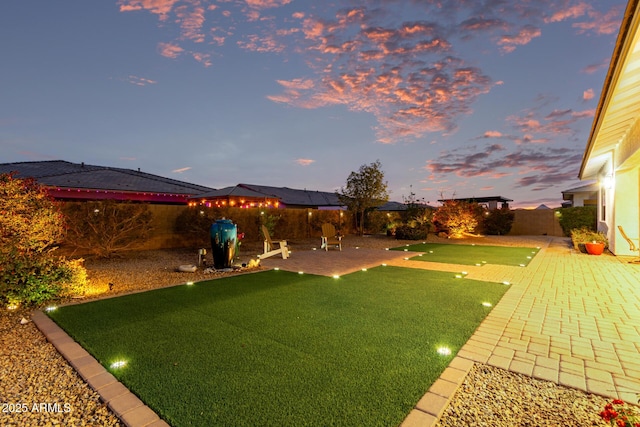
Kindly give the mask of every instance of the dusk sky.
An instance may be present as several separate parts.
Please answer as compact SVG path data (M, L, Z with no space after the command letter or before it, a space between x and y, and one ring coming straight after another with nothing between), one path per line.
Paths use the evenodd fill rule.
M216 188L243 183L332 191L344 186L350 171L380 159L392 200L401 201L412 192L435 206L439 197L503 196L514 200L513 207L560 206L562 190L584 184L576 179L626 3L621 0L580 1L576 0L316 0L121 0L99 1L3 0L0 4L0 162L59 160L134 169Z

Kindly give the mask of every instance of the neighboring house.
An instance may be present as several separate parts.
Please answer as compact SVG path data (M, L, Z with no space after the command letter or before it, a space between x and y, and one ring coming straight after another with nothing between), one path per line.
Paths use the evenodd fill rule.
M563 203L563 207L572 207L593 206L597 206L597 201L599 186L597 183L590 184L562 191L563 200L567 201L569 203Z
M238 184L238 185L193 196L192 199L211 206L258 207L291 208L334 210L345 209L335 193L310 190L293 189L286 187L278 187L250 184Z
M456 201L462 201L470 203L477 203L485 206L490 210L501 208L509 208L508 202L514 201L511 199L505 198L501 196L490 196L488 197L477 197L465 198L445 199L441 199L437 201L442 202L451 200ZM497 206L499 202L501 205Z
M143 202L162 204L187 204L189 196L213 190L211 188L172 179L135 170L74 163L58 160L56 161L47 161L4 163L0 164L0 173L16 172L16 178L33 178L41 185L47 189L49 194L57 200L77 201L114 199L112 200Z
M640 231L640 120L640 63L639 0L629 0L604 84L583 158L579 174L580 180L595 179L599 182L597 207L598 213L598 229L608 235L611 251L617 255L632 255L628 245L616 228L621 225L628 236L637 241Z

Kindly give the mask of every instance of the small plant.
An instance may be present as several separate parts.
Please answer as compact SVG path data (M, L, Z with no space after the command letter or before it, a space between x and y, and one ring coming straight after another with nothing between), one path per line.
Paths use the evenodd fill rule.
M636 409L628 405L623 400L616 399L605 406L604 410L599 413L600 417L612 426L625 427L640 427L640 415Z
M608 245L608 240L606 236L601 232L597 232L590 229L586 227L576 229L572 229L570 234L575 249L580 250L580 245L587 243L603 243L607 249Z

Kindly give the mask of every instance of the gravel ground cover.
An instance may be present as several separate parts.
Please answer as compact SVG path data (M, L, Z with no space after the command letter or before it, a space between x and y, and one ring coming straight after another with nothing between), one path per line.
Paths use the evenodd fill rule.
M22 319L28 320L31 312L24 310L10 311L0 308L0 404L7 407L6 412L0 411L0 426L118 426L123 424L100 402L99 396L84 382L31 322L21 323ZM484 365L477 365L453 399L440 422L440 426L607 426L597 415L607 401L602 398ZM112 260L87 259L85 263L92 281L102 287L113 285L106 296L111 296L245 272L248 268L226 273L205 273L200 270L195 273L183 273L175 271L180 264L197 264L197 250L161 250L132 253ZM544 237L497 236L446 241L451 244L481 244L515 246L544 246L550 238ZM414 241L400 241L382 236L360 237L346 236L343 246L385 248L415 243ZM292 251L307 250L320 246L319 238L290 243ZM243 244L240 261L247 262L260 252L260 245ZM444 240L429 235L429 242L444 242ZM26 411L17 413L17 405Z

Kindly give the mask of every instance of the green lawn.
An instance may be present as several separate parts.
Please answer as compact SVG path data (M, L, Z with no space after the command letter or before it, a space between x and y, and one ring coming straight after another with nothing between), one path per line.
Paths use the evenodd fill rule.
M497 303L507 289L504 285L456 278L450 273L416 270L388 266L350 274L337 279L278 271L269 271L162 289L61 308L48 314L149 406L173 426L269 426L383 426L398 425L440 374L490 310L482 302ZM449 357L437 354L438 346L449 346L453 352ZM119 360L127 361L123 368L110 368L111 364Z
M413 252L423 252L422 256L415 256L410 259L415 260L466 265L477 265L490 264L514 266L526 266L539 251L539 248L514 247L479 245L447 244L431 243L420 243L391 249L401 251L405 250Z

